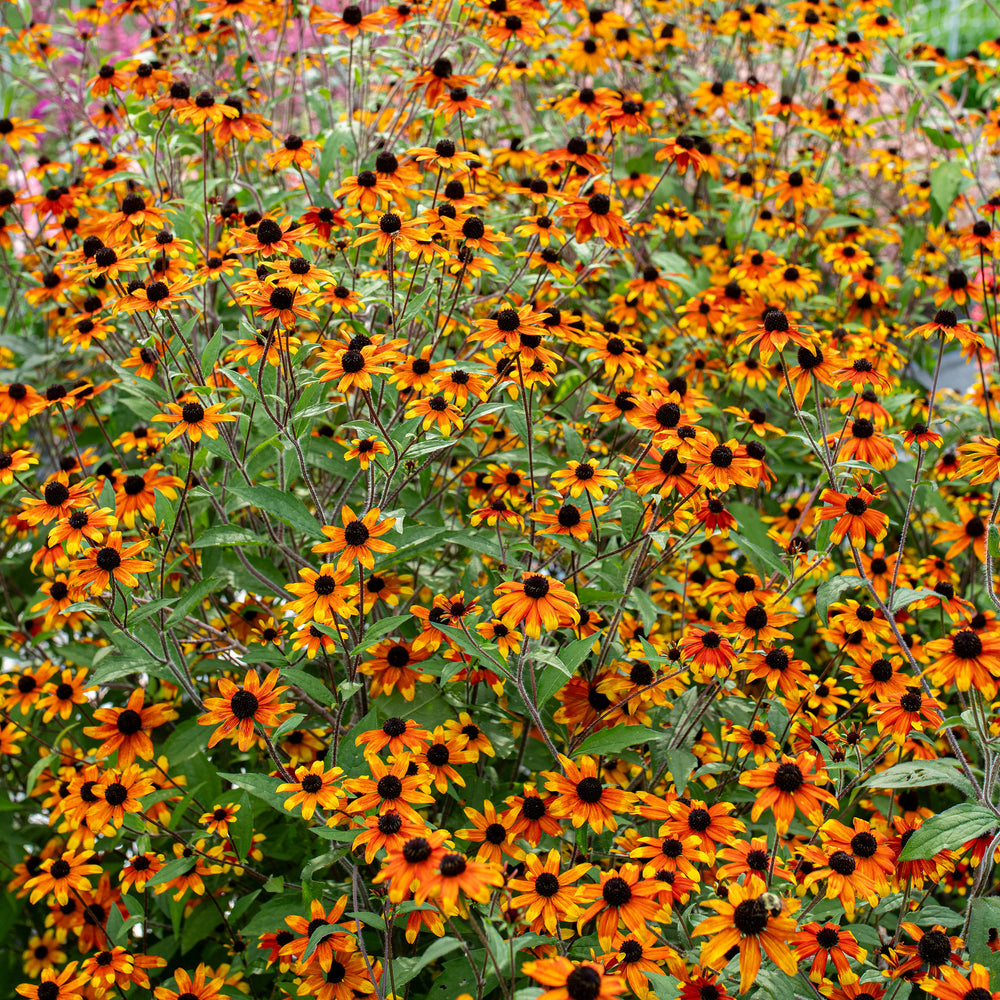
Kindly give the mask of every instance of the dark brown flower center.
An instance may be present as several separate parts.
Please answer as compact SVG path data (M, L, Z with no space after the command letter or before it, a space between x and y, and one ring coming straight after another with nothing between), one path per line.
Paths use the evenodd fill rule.
M230 709L233 715L241 721L253 718L259 707L259 702L257 697L252 692L242 689L234 694L230 701Z

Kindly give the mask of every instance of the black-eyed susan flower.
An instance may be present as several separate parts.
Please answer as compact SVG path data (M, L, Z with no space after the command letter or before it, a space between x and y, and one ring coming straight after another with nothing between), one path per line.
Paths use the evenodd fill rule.
M87 589L91 595L102 595L111 585L113 579L120 587L131 588L138 586L138 574L150 573L154 568L153 562L138 557L150 544L148 539L135 541L125 545L121 531L112 531L102 543L88 548L72 565L75 582L79 587Z
M46 968L41 971L39 985L20 984L15 987L18 994L31 1000L84 1000L89 978L78 967L78 962L73 961L57 972L55 968Z
M173 990L167 987L156 987L153 992L155 1000L179 1000L183 997L193 997L197 1000L223 1000L226 994L221 991L225 984L224 977L212 977L204 963L198 963L193 976L184 970L179 968L174 971L174 979L177 989Z
M336 615L346 618L359 613L354 601L358 598L356 585L349 582L350 571L341 571L332 563L324 563L317 572L308 567L298 570L301 581L286 585L286 590L296 598L286 606L295 613L295 625L301 625L312 619L322 624L334 622Z
M602 468L596 462L584 460L579 462L574 462L552 474L552 483L560 492L567 493L572 497L580 497L586 491L596 500L600 500L605 490L614 489L618 475L611 470Z
M536 933L545 932L553 936L557 934L559 923L570 923L578 919L581 911L577 901L577 889L575 883L593 867L588 863L575 864L562 873L558 851L550 850L543 861L535 854L529 854L525 859L523 877L510 880L509 886L514 894L511 900L512 907L525 910L524 917Z
M371 688L374 697L398 691L406 701L414 700L417 683L427 683L433 679L432 675L421 670L417 665L430 656L434 645L418 648L416 639L412 644L403 640L385 639L367 651L370 657L362 662L359 669L362 674L373 677Z
M168 413L155 414L152 419L155 422L171 423L175 425L166 435L163 440L164 444L185 433L192 443L200 441L203 434L212 439L218 438L219 431L216 424L235 421L237 416L220 412L226 404L220 403L205 407L195 399L188 399L178 403L167 403Z
M997 991L991 990L990 973L984 965L974 962L968 971L958 969L946 964L939 964L939 978L926 977L921 981L921 989L940 1000L963 1000L972 993L981 1000L997 1000ZM932 941L923 947L926 954L932 951Z
M608 193L599 190L587 198L575 199L557 210L556 215L575 222L574 236L577 242L584 243L596 235L608 246L618 249L626 247L626 237L631 231L631 226L615 209L621 206L616 206Z
M306 139L294 133L287 135L278 147L267 155L266 159L271 168L277 170L293 168L304 171L311 170L313 163L313 157L320 152L322 147L318 141ZM227 117L235 117L234 114Z
M875 541L880 541L888 532L888 515L870 508L871 503L883 493L885 488L878 486L874 488L858 483L853 493L841 492L830 489L824 490L820 497L824 505L817 514L818 520L836 520L831 536L832 541L840 543L846 535L850 534L851 545L862 549L869 534Z
M793 976L797 968L797 960L789 945L795 932L795 920L786 915L786 905L781 898L767 893L766 883L753 875L743 884L730 885L726 899L707 900L705 904L717 914L702 921L691 932L696 936L710 935L711 939L702 946L701 963L707 968L718 968L731 948L739 948L740 992L745 993L757 978L763 953L788 976Z
M109 824L116 829L120 829L127 814L143 811L141 798L154 792L156 788L138 766L134 764L125 769L105 772L100 781L92 790L97 800L86 811L88 825L97 831Z
M751 818L755 820L767 809L773 813L779 833L787 831L797 809L812 821L822 816L824 806L836 805L836 798L820 785L826 781L822 762L814 755L806 754L793 758L783 754L779 760L765 763L740 775L740 784L760 790L753 804Z
M90 738L103 741L94 753L100 760L116 752L118 768L129 768L137 756L145 761L153 759L154 750L149 731L177 717L176 711L167 703L144 706L146 691L140 687L132 691L124 708L99 708L94 710L94 718L100 725L85 728L84 733Z
M240 750L246 753L256 740L256 727L269 728L276 726L280 715L289 710L293 704L279 701L280 696L288 687L278 685L280 670L272 669L262 682L255 670L251 669L247 673L241 686L224 677L216 682L219 695L204 699L204 704L207 711L198 717L199 725L213 725L217 727L209 737L208 746L213 747L223 739L234 735Z
M455 837L478 845L475 859L497 865L502 863L505 856L519 862L524 854L511 835L510 829L513 824L513 817L506 813L498 814L493 803L487 798L481 812L471 807L465 807L465 814L472 823L472 827L456 830ZM475 756L473 751L465 751Z
M75 510L93 506L93 495L90 485L86 483L70 483L68 473L58 472L49 479L42 488L40 496L21 498L22 516L29 525L43 524L69 517Z
M607 948L617 935L622 924L633 934L642 935L647 932L647 923L658 920L662 908L656 897L660 888L656 880L641 878L641 866L627 863L618 868L601 871L599 883L588 883L579 887L578 895L582 903L591 903L578 918L578 929L596 916L598 940L602 947Z
M571 818L574 829L586 824L596 833L601 833L606 827L612 830L617 829L616 813L622 813L627 810L632 802L632 794L621 789L607 787L597 773L595 758L585 755L576 763L561 754L559 758L564 773L544 772L545 787L556 795L547 809L553 816Z
M368 730L358 735L355 741L355 745L364 747L365 756L378 753L387 748L390 754L395 755L405 752L416 756L426 750L431 734L412 719L405 720L398 717L390 717L377 729Z
M404 841L398 851L390 851L382 868L372 881L376 884L389 883L388 896L391 902L400 902L409 893L412 885L431 880L440 861L448 852L447 842L449 838L448 832L444 830L424 831Z
M25 883L26 888L30 890L29 902L35 903L47 895L52 894L60 904L66 904L72 892L90 892L93 888L89 876L102 872L101 866L90 862L95 853L87 851L79 853L68 851L57 857L50 857L41 863L39 873Z
M493 612L509 628L515 628L523 623L526 634L532 637L538 637L543 629L549 631L572 622L572 615L579 604L575 596L561 582L544 575L524 572L522 582L512 581L502 583L493 590L498 599L492 605Z
M464 426L463 412L443 395L438 394L430 397L420 398L415 400L409 404L406 413L407 419L422 418L421 424L424 431L436 424L442 435L450 436L453 430L461 431Z
M144 891L147 884L165 864L163 856L150 851L141 854L131 855L126 858L119 875L123 894L128 892L133 887L140 892Z
M593 962L573 962L561 956L554 958L536 960L524 963L522 971L547 989L539 995L539 1000L612 1000L626 990L626 983L623 978L607 974L603 965Z
M284 809L291 811L301 805L302 819L311 820L317 808L331 811L339 808L346 798L342 786L343 770L338 767L327 768L322 759L314 761L309 767L302 765L295 769L294 776L296 781L279 784L277 793L289 796L283 800Z
M345 505L341 511L342 527L323 525L322 532L330 540L313 546L311 551L324 554L340 554L336 567L338 572L345 572L356 563L369 569L374 569L374 553L387 553L395 550L395 546L379 537L392 529L395 521L388 518L379 523L380 509L375 506L359 519L350 507Z

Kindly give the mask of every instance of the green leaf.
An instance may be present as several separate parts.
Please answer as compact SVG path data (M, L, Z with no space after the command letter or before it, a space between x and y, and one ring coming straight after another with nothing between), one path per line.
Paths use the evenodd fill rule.
M319 856L312 858L303 868L300 876L302 881L312 880L317 872L325 870L344 857L349 853L348 848L340 848L326 852Z
M969 951L970 962L982 964L990 971L990 983L1000 981L1000 952L994 952L990 946L990 932L1000 929L1000 897L985 897L973 900L969 933L966 945Z
M964 915L944 906L923 902L908 918L920 926L931 926L938 924L947 928L957 927L964 923Z
M201 366L203 373L208 374L213 370L222 348L222 326L220 325L216 332L209 341L202 355L201 362Z
M269 543L267 539L244 527L230 524L213 526L202 532L192 543L192 548L207 548L215 546L262 544Z
M350 652L352 656L364 650L377 640L390 633L399 630L404 624L413 621L413 616L408 614L390 616L379 620L366 627L363 641Z
M302 961L306 962L313 953L321 941L340 930L339 926L335 924L324 923L323 925L316 928L310 936L307 948L302 957Z
M537 699L536 709L540 710L556 692L562 688L572 676L560 659L555 657L549 662L545 662L536 656L533 662L529 662L528 669L536 671L536 686L535 690Z
M275 487L261 485L249 486L231 486L229 492L244 504L252 505L267 514L272 515L294 529L310 537L320 537L322 533L320 524L301 501L296 496Z
M396 988L409 982L419 974L430 963L460 947L462 943L455 937L444 937L433 942L419 955L415 957L401 957L393 960L393 972Z
M698 764L698 758L693 754L684 750L666 750L667 768L678 794L682 794L692 773Z
M189 872L195 866L196 858L192 856L177 858L168 862L150 880L146 885L164 884Z
M281 676L282 681L298 688L322 706L327 707L334 705L337 700L322 681L303 670L292 668L283 668Z
M117 655L111 654L99 661L95 660L95 671L89 679L90 684L101 686L131 675L145 673L175 683L176 679L167 667L161 665L144 653L141 655Z
M115 945L124 946L128 945L127 936L131 928L142 922L143 918L141 913L137 915L132 915L127 919L123 918L120 910L117 906L113 906L110 911L106 927L106 933L111 942Z
M215 929L224 920L221 914L215 907L207 906L196 907L193 912L185 916L181 924L180 943L181 953L185 954L193 950L202 948Z
M213 575L200 581L184 594L165 623L168 628L183 620L185 616L209 594L226 582L219 577Z
M767 578L770 574L775 573L782 577L786 576L788 571L777 555L752 542L745 536L737 532L730 532L730 538L754 563L761 576ZM769 540L769 544L773 547L773 541Z
M821 617L824 624L828 624L828 611L830 604L838 600L842 594L848 591L864 587L864 581L860 577L851 575L830 578L818 588L816 596L816 613Z
M41 774L59 755L50 753L37 760L29 771L26 779L25 790L25 795L30 795L38 778Z
M675 977L663 973L653 972L644 973L649 981L652 988L655 992L655 997L659 1000L675 1000L680 995L679 984Z
M953 203L960 192L964 190L970 181L964 174L961 163L954 159L940 164L932 170L930 178L931 185L930 196L932 222L936 225L946 218Z
M602 730L589 736L574 750L574 754L605 755L613 755L629 747L644 743L663 736L662 732L642 726L617 727Z
M794 987L795 979L777 970L761 969L753 984L760 987L775 1000L796 1000L796 995Z
M253 806L250 796L244 791L241 795L239 801L240 808L237 814L236 819L231 829L233 845L238 855L242 859L246 858L252 842L254 818Z
M972 785L957 766L944 759L907 762L894 765L875 775L866 782L868 787L883 789L922 787L944 783L954 786L970 797L974 794Z
M1000 818L990 809L970 803L962 803L925 820L908 841L900 856L901 861L929 859L943 850L957 848L986 832L1000 826Z
M151 601L129 612L128 619L129 626L134 626L151 617L160 610L172 606L178 598L165 598Z
M852 228L864 225L863 220L857 218L849 215L842 215L838 214L826 218L820 228L822 230L834 228Z
M590 655L595 642L594 636L588 636L569 643L560 648L557 655L559 660L568 672L568 675L572 675L584 660Z
M892 596L892 600L889 610L893 611L897 611L916 601L926 597L935 595L936 591L926 588L914 589L899 587Z
M922 131L933 144L939 148L946 149L962 149L962 144L955 137L947 133L928 126L921 126Z
M266 775L258 774L240 774L220 773L219 777L263 800L284 814L283 800L276 790L280 780Z

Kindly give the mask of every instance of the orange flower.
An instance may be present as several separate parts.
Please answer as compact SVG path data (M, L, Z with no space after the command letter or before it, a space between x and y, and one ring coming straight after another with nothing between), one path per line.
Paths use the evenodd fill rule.
M22 497L20 501L23 510L22 517L30 525L44 524L69 517L76 510L93 505L93 493L89 483L79 483L70 485L68 473L58 472L46 482L40 497Z
M575 963L566 958L560 957L527 962L521 967L524 973L548 988L538 996L538 1000L612 1000L626 990L626 983L624 979L606 974L604 966L594 962L583 962Z
M394 212L385 212L376 223L363 223L358 226L359 230L372 230L363 236L357 238L351 246L357 247L362 246L372 241L376 241L376 253L381 256L392 250L410 251L418 248L418 241L425 238L426 217L420 216L407 220Z
M940 979L924 978L920 984L921 989L940 1000L963 1000L971 995L979 1000L1000 1000L1000 990L991 990L990 971L984 966L975 962L969 971L963 971L946 964L940 965ZM929 943L924 950L930 951Z
M94 753L98 760L118 751L117 763L119 768L128 768L137 756L144 760L152 760L154 751L149 731L177 717L176 711L167 704L158 704L144 707L145 689L137 688L130 695L125 708L96 708L93 717L102 725L84 728L84 733L90 738L103 741Z
M120 531L112 531L102 545L89 548L82 557L72 563L73 577L77 586L88 589L91 595L102 595L114 580L121 586L127 588L137 587L139 582L136 574L152 572L154 566L153 562L138 558L138 554L148 547L150 540L140 540L123 547L123 537Z
M575 621L574 612L579 606L577 599L561 582L541 574L524 572L522 582L513 581L501 583L494 590L494 594L501 595L492 605L493 614L500 618L508 628L514 628L523 623L526 635L538 638L543 628L548 632Z
M235 230L234 235L236 242L232 252L245 254L254 253L266 258L278 254L295 254L300 243L310 243L311 226L294 226L288 216L280 220L268 218L261 219L253 230Z
M661 888L657 879L640 879L640 866L633 864L623 864L621 868L601 871L599 884L588 884L579 888L578 894L582 901L592 900L591 904L578 919L577 926L580 933L585 923L596 916L598 940L603 948L609 948L617 936L622 924L634 934L641 936L647 932L647 922L660 919L661 906L655 899Z
M716 911L716 915L700 922L692 932L694 936L710 935L711 939L703 945L700 960L702 967L718 969L724 967L726 953L733 948L739 948L740 992L746 993L754 983L760 970L762 951L788 976L795 976L798 961L788 945L795 932L795 920L784 915L785 903L778 896L775 902L762 879L752 875L744 884L730 884L726 899L706 900L704 905Z
M87 824L94 830L100 830L110 823L116 829L121 829L126 814L142 811L141 797L152 793L156 789L153 784L135 764L123 770L106 772L93 790L98 799L86 811Z
M303 582L288 584L285 589L297 598L286 605L288 609L297 613L293 623L298 626L312 620L325 624L333 623L336 616L347 617L358 614L357 608L353 602L357 597L356 586L348 583L349 571L339 571L333 563L324 563L318 572L306 567L298 571Z
M554 817L571 817L573 827L578 828L586 823L596 833L600 834L606 827L612 830L618 829L614 813L624 813L632 803L633 795L620 789L607 787L598 775L595 758L586 755L580 758L579 766L564 755L558 755L565 774L543 771L546 789L557 794L548 809Z
M406 840L398 851L390 851L385 863L373 880L374 884L389 883L388 897L391 902L398 903L405 899L412 887L432 878L440 860L449 852L445 844L449 836L445 829L425 832Z
M414 890L414 900L419 904L432 897L438 906L446 912L451 910L457 905L460 892L471 899L481 903L487 903L492 890L504 885L504 877L500 869L482 861L471 860L459 853L447 852L441 856L434 871L418 879Z
M411 403L406 412L406 418L423 417L422 426L424 430L428 429L436 422L440 431L445 437L450 436L452 428L458 431L463 430L464 424L461 410L451 403L442 395L436 395L429 398L418 399Z
M74 960L57 973L54 968L44 968L41 973L39 985L23 984L16 986L16 992L29 1000L83 1000L88 993L88 984L91 980L86 974L76 975L78 963Z
M208 967L199 962L193 977L182 969L175 970L174 977L177 987L176 991L163 987L156 987L153 991L154 1000L179 1000L183 997L187 1000L225 1000L227 994L220 992L225 985L225 977L209 978L211 973Z
M215 424L236 421L236 416L232 414L223 414L219 412L226 404L221 403L206 407L194 399L181 403L172 403L166 404L171 413L153 415L153 422L172 423L176 425L163 439L164 444L185 433L193 444L199 442L203 433L210 438L215 439L219 436Z
M868 535L880 542L888 533L888 515L869 509L872 501L878 498L886 488L879 486L872 489L858 482L854 494L827 489L820 495L825 504L817 514L819 520L838 519L831 535L832 542L839 543L849 532L851 544L857 548L862 548Z
M410 758L406 755L399 755L390 766L377 757L368 758L368 765L371 771L371 777L348 779L343 784L345 789L359 796L347 806L347 812L354 814L377 807L380 815L393 810L416 824L422 820L413 807L417 805L434 803L434 798L423 789L427 783L427 775L409 773Z
M359 519L350 507L345 505L340 512L344 527L323 526L322 531L330 540L313 546L311 551L323 554L341 553L336 565L337 570L341 572L349 570L356 562L369 569L374 569L374 552L385 553L394 551L396 547L378 537L393 529L395 519L387 519L378 524L380 509L375 506Z
M455 836L466 841L480 844L476 856L477 860L490 862L496 865L502 864L504 855L518 861L523 857L523 850L517 846L511 833L514 818L506 813L498 816L494 804L487 799L484 803L482 813L471 807L465 807L465 815L474 823L473 827L457 830ZM473 751L465 750L469 760L474 760L478 754ZM464 738L459 736L459 746Z
M276 687L280 674L279 669L275 668L269 672L263 683L260 682L256 671L251 669L246 675L242 686L238 686L227 678L220 678L217 686L221 696L205 698L204 704L208 711L197 718L200 725L218 725L208 740L208 747L213 747L224 738L236 732L238 748L245 753L253 745L256 735L255 724L265 728L277 725L279 715L292 708L293 704L279 702L278 697L287 687Z
M743 772L740 776L740 784L761 790L754 802L750 816L755 822L767 809L773 812L779 834L784 834L788 829L797 809L813 822L823 816L823 805L835 806L838 802L833 795L816 784L816 780L824 780L819 759L814 755L806 753L794 758L783 754L780 760L766 763L750 771Z
M933 698L928 698L919 687L913 687L906 690L903 695L890 701L880 701L871 707L871 713L875 718L879 734L889 733L897 746L903 746L912 731L922 732L926 729L936 730L941 724L943 719L939 711L943 706ZM991 687L997 689L995 683Z
M313 163L313 156L320 151L321 147L319 143L313 140L307 140L296 134L288 134L278 149L267 154L266 161L273 170L286 169L294 167L303 171L311 170Z
M524 918L531 922L532 932L537 933L544 931L553 936L557 934L558 923L577 920L581 911L576 902L576 892L571 886L593 867L588 863L581 863L560 874L560 860L558 851L550 849L543 864L536 854L529 854L525 860L523 878L511 879L508 884L512 893L522 893L511 897L511 906L515 908L527 907Z
M331 811L338 807L345 797L340 785L344 772L340 767L326 768L321 758L315 761L308 767L301 765L295 771L295 782L279 784L277 793L285 794L292 793L283 803L284 808L291 811L298 805L302 806L301 814L304 819L311 820L317 807Z
M785 312L777 308L767 308L761 322L753 328L740 334L737 338L737 344L746 344L748 351L757 346L762 361L767 362L775 352L781 352L789 342L803 348L810 348L810 337L799 327L790 321Z
M558 216L576 221L575 238L578 243L586 243L596 234L609 246L622 250L626 245L626 235L632 231L630 226L623 217L615 212L615 206L608 194L598 191L586 199L575 199L568 204L559 208L556 213Z
M43 861L40 866L40 872L25 883L25 887L30 890L29 902L33 904L51 893L60 904L64 905L68 902L71 892L91 891L92 885L88 876L103 871L99 865L89 863L94 854L86 851L78 854L70 851Z

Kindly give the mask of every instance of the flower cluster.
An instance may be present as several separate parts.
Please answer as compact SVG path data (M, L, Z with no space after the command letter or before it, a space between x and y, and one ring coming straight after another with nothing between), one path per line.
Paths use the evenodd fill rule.
M4 4L0 59L9 86L0 125L0 257L7 293L0 316L0 773L4 777L5 979L30 1000L281 998L491 1000L729 1000L736 995L888 1000L911 988L942 1000L1000 1000L995 865L1000 856L1000 711L998 255L1000 40L972 39L964 57L937 47L887 0L587 4L582 0L417 0L403 3L99 0L86 6Z

